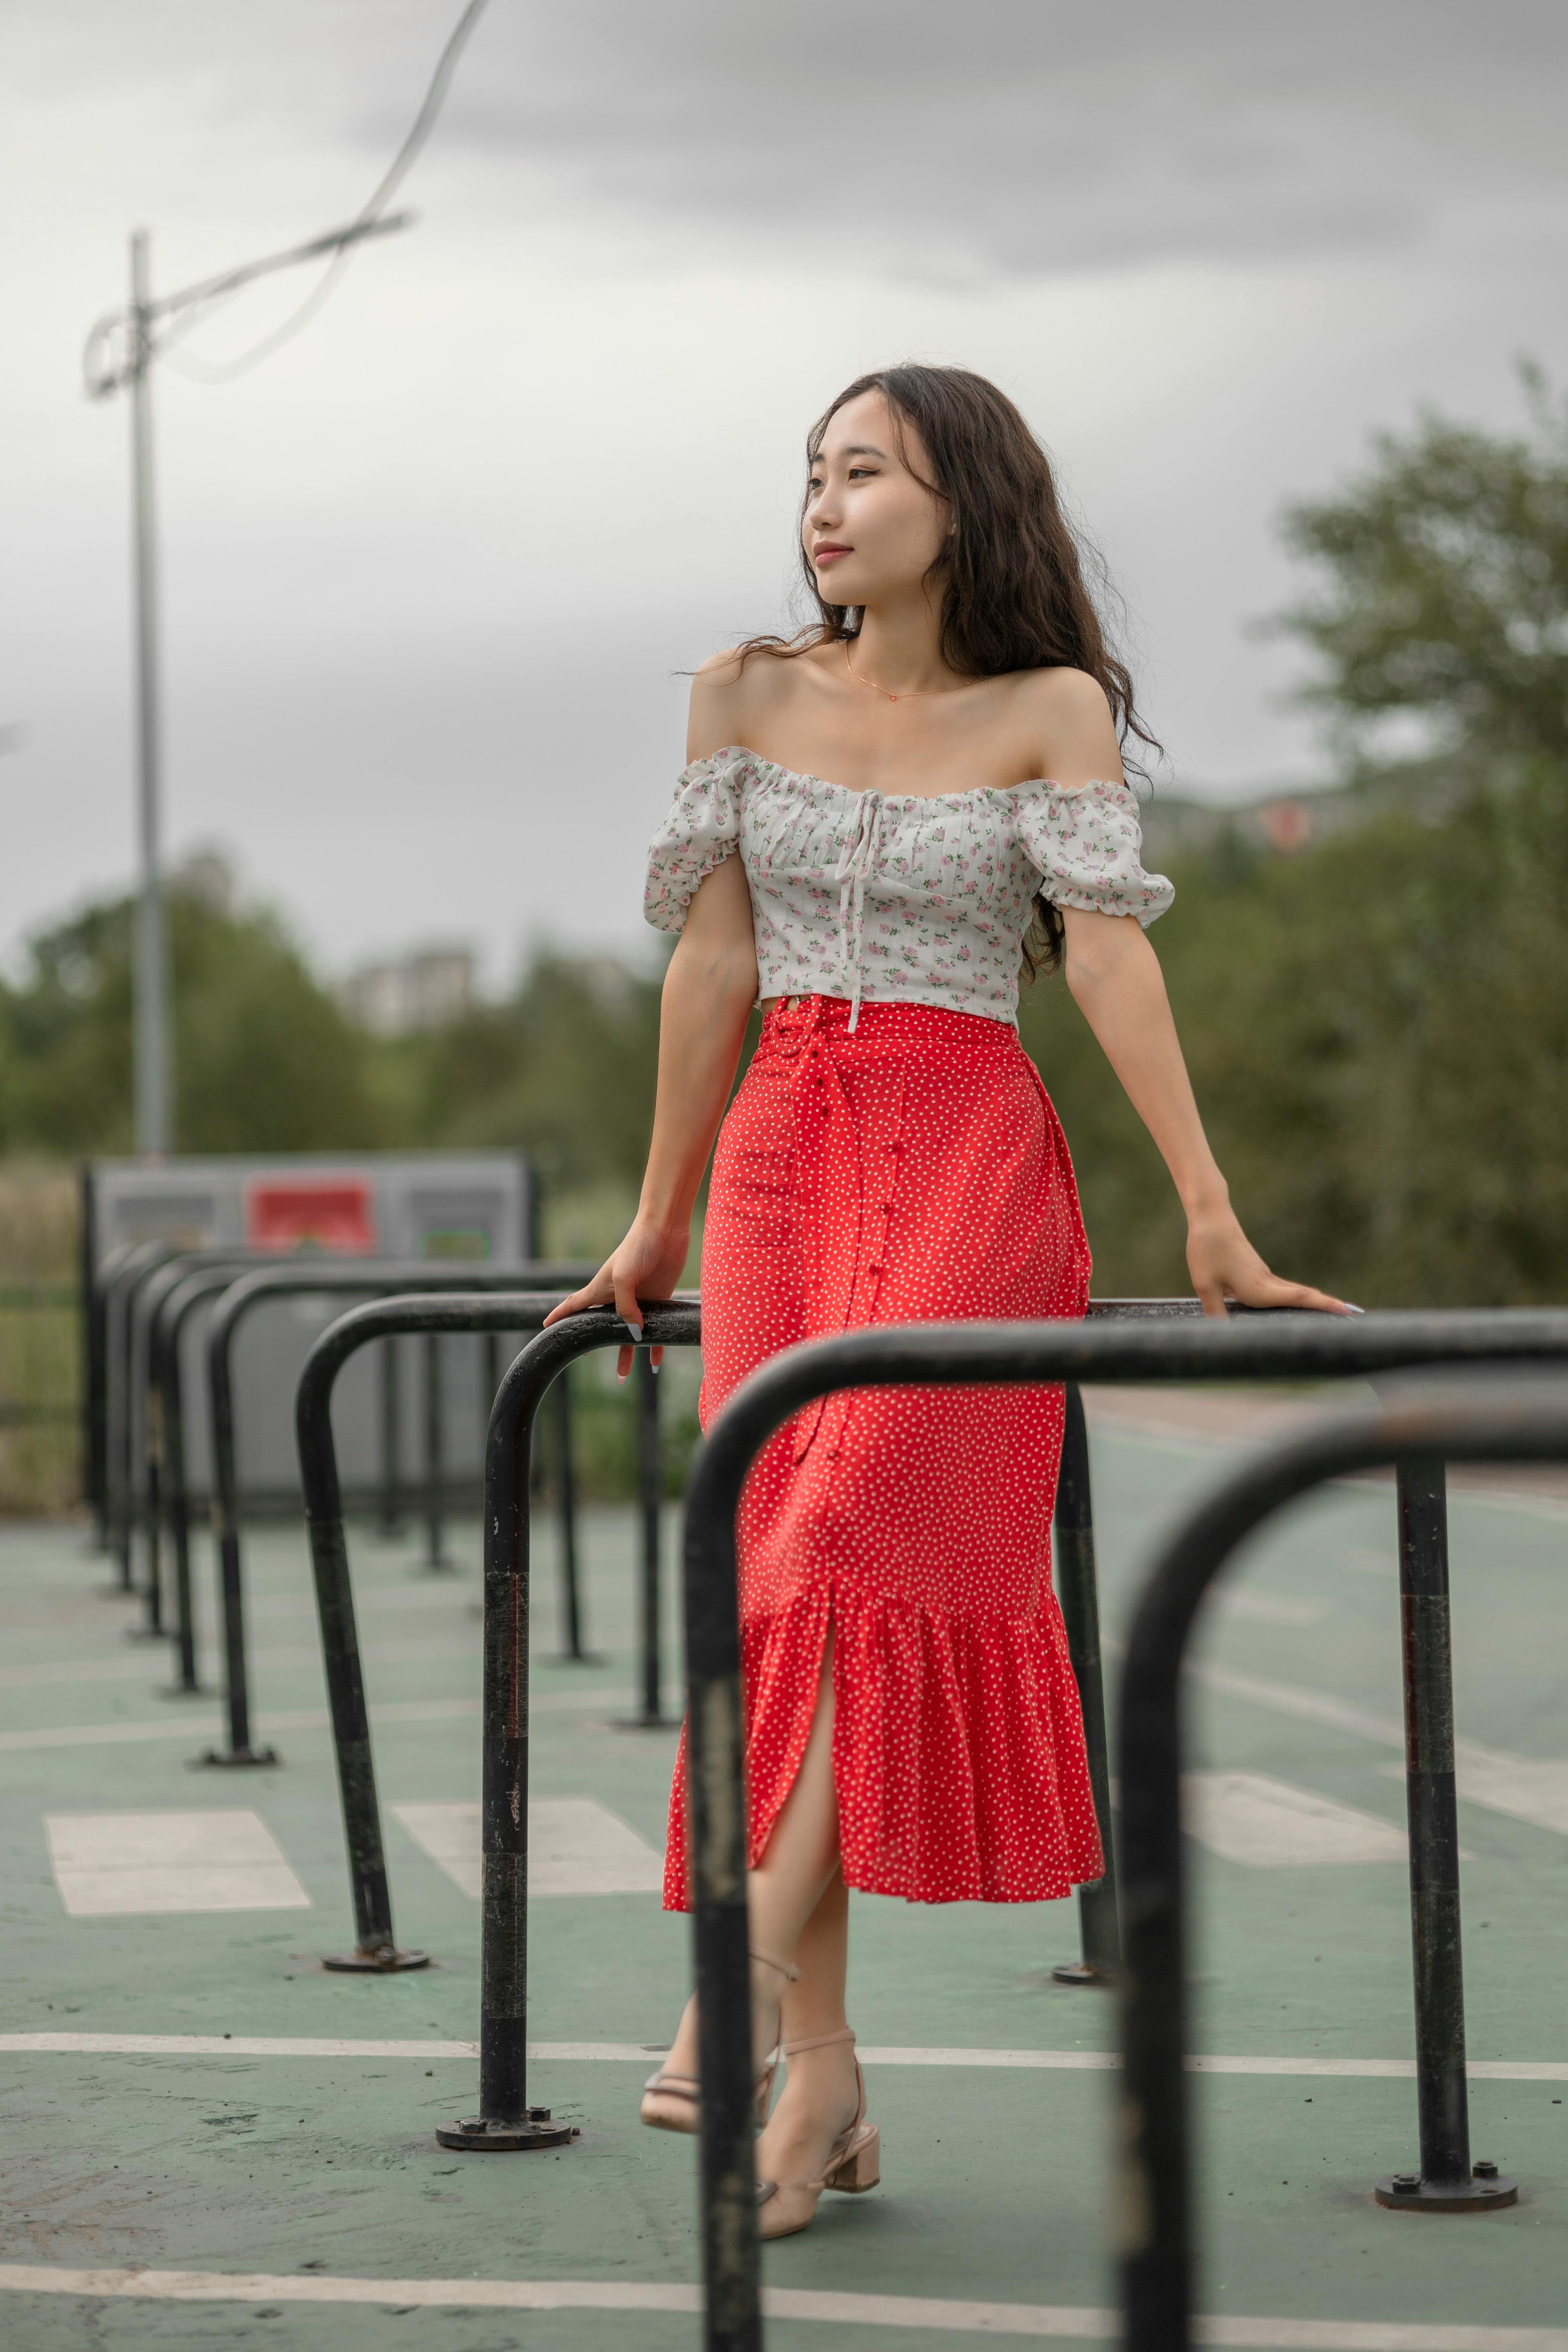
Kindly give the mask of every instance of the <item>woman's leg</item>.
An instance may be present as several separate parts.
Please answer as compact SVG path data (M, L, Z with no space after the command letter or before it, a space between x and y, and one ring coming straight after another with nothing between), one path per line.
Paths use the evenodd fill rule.
M805 2181L820 2178L833 2141L854 2117L858 2095L853 2044L847 2041L829 2041L789 2057L784 2088L757 2144L758 2177L782 2181ZM847 1889L837 1869L796 1947L795 1957L801 1974L785 1993L783 2039L788 2044L838 2033L846 2027L845 1997L847 1955Z
M838 1813L831 1756L833 1725L832 1634L823 1660L816 1703L805 1751L790 1792L773 1823L760 1864L748 1874L749 1937L753 1952L764 1952L777 1961L804 1963L806 1954L799 1948L826 1894L838 1880ZM752 1978L755 2067L760 2071L779 2038L781 2004L787 1991L791 2003L791 2038L806 1976L790 1985L779 1970L753 1958ZM695 1998L688 2005L666 2065L670 2073L696 2076L700 2073ZM842 2004L842 1959L828 1964L828 1981L837 1964L840 2022ZM824 2029L801 2025L802 2034Z

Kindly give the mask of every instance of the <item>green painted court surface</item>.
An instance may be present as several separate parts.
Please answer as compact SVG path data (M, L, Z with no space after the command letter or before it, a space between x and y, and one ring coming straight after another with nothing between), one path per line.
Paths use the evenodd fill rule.
M294 1530L248 1536L258 1727L282 1752L280 1769L224 1774L186 1769L216 1727L216 1702L158 1696L165 1653L124 1640L129 1611L73 1530L12 1528L0 1537L0 1820L5 1857L0 2340L14 2347L397 2345L460 2352L696 2345L694 2144L638 2127L636 2094L684 1998L689 1930L652 1893L675 1740L609 1727L633 1688L630 1514L590 1514L584 1546L593 1667L554 1664L553 1551L539 1531L531 1781L550 1885L531 1906L531 2095L582 2126L561 2157L458 2157L437 2148L433 2127L474 2103L478 1937L469 1807L478 1796L478 1531L457 1531L458 1575L423 1573L416 1543L353 1542L399 1936L435 1955L428 1973L371 1980L324 1974L318 1958L353 1940L304 1547ZM1563 1636L1568 1504L1538 1496L1454 1495L1451 1507L1473 2147L1521 2181L1515 2211L1447 2221L1381 2212L1371 2180L1416 2160L1391 1488L1336 1486L1249 1549L1205 1634L1190 1691L1194 2051L1226 2062L1197 2082L1204 2175L1202 2292L1212 2341L1349 2352L1566 2352L1568 2337L1568 1659ZM883 2138L883 2187L865 2199L826 2199L813 2231L767 2252L771 2345L915 2347L1112 2337L1112 2003L1049 1983L1048 1965L1077 1951L1073 1907L918 1909L857 1897L850 1998ZM1100 1425L1093 1459L1106 1621L1115 1635L1159 1528L1224 1465L1228 1448ZM144 2049L82 2047L86 2036L158 2038Z

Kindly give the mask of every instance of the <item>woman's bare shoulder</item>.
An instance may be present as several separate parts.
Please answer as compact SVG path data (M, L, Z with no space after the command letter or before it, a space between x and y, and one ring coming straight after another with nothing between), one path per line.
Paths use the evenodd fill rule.
M1103 686L1086 671L1063 666L1016 673L1013 681L1017 712L1026 724L1039 754L1039 774L1070 786L1094 780L1120 782L1123 776L1115 719Z
M804 667L804 657L785 658L763 649L735 647L714 653L693 673L688 733L688 759L705 758L731 744L745 744L775 716L798 683L792 674Z

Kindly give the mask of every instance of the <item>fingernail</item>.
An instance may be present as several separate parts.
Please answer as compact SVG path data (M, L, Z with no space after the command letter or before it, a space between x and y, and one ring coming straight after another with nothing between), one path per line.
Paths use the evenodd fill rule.
M1364 1316L1367 1310L1351 1302L1342 1302L1350 1313L1359 1316Z
M641 1345L643 1337L643 1324L639 1321L634 1321L630 1318L626 1318L626 1327L635 1336L637 1344Z
M616 1378L618 1384L624 1384L628 1377L628 1370L617 1369Z
M656 1377L662 1371L662 1360L658 1359L652 1359L652 1370Z

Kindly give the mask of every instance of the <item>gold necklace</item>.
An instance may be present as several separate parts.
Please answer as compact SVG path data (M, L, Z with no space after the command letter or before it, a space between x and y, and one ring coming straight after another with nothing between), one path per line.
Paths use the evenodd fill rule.
M949 694L959 690L969 681L963 681L959 687L948 688L913 688L896 693L856 672L850 663L849 651L850 645L854 640L845 639L847 674L850 680L879 694L891 702L920 696Z

